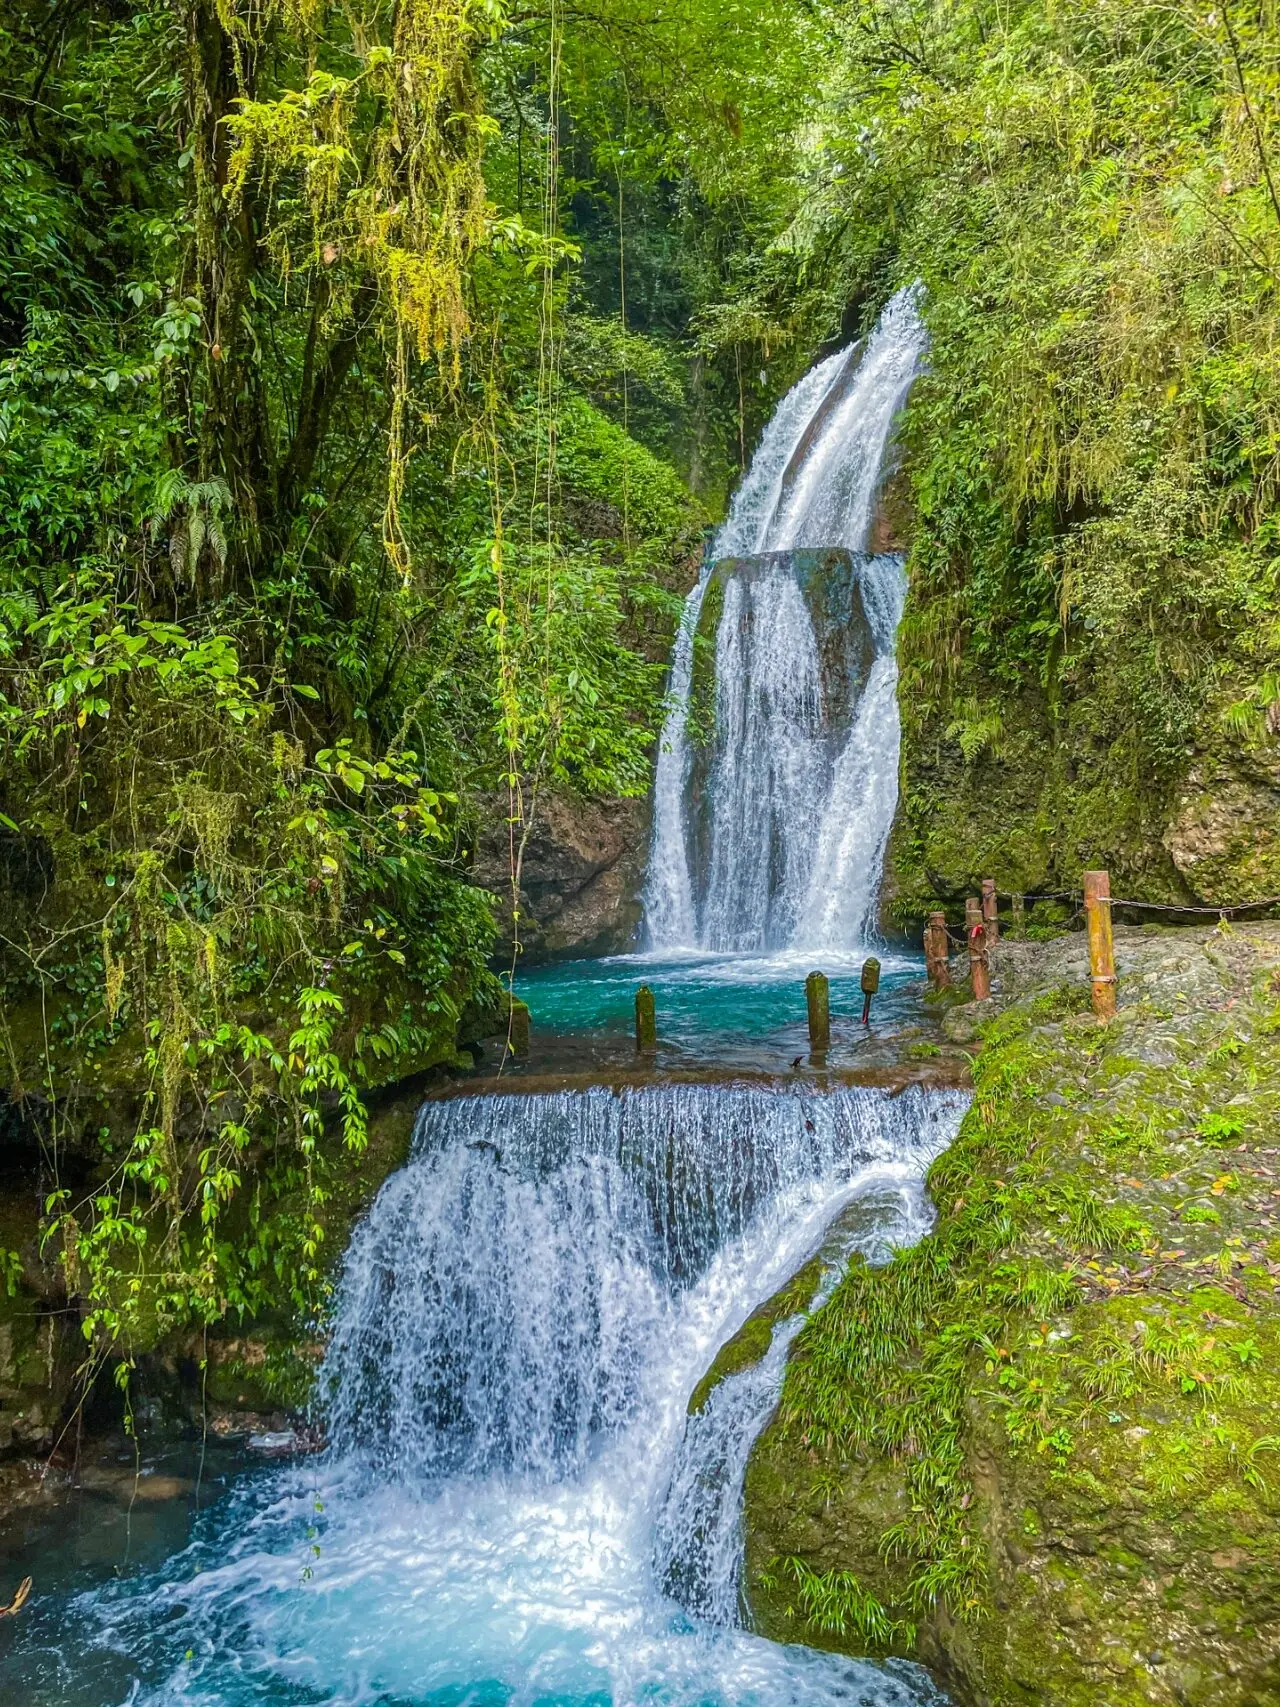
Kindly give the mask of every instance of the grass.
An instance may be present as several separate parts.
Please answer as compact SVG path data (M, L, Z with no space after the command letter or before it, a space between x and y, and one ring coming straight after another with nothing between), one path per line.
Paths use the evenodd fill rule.
M1233 1558L1241 1524L1267 1527L1264 1488L1280 1422L1280 1263L1250 1192L1275 1171L1241 1137L1277 1130L1276 996L1265 983L1244 1004L1171 1029L1176 1065L1145 1066L1134 1040L1161 1021L1148 1012L1103 1031L1083 1011L1086 992L1056 989L1007 1011L987 1027L974 1070L975 1098L956 1141L929 1175L940 1216L934 1235L877 1271L858 1261L796 1340L780 1406L748 1473L748 1528L770 1552L749 1588L766 1631L856 1651L915 1651L916 1630L945 1609L946 1627L1005 1630L971 1640L1005 1642L1018 1621L990 1615L1017 1596L990 1538L1004 1517L989 1488L993 1459L1002 1485L1034 1487L1068 1528L1098 1507L1139 1506L1143 1521L1224 1538L1202 1546ZM1280 1525L1267 1543L1280 1556Z

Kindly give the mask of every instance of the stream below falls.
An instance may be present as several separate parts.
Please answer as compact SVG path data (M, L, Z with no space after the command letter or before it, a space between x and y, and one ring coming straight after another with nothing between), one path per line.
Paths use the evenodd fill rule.
M0 1699L39 1707L364 1705L383 1707L804 1707L808 1703L917 1707L941 1699L923 1672L904 1664L878 1665L761 1640L745 1627L740 1590L740 1498L748 1451L775 1404L794 1321L782 1325L764 1362L724 1381L695 1419L685 1416L690 1394L726 1338L819 1248L831 1285L852 1250L880 1262L931 1224L923 1170L954 1134L967 1098L952 1090L658 1084L630 1090L456 1097L425 1104L408 1164L388 1180L357 1231L345 1263L321 1383L330 1444L315 1457L239 1474L173 1553L139 1567L84 1545L83 1529L39 1549L44 1591L0 1637Z

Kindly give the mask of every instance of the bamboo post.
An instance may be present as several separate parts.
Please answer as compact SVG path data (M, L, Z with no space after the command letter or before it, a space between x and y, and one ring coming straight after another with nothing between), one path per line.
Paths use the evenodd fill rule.
M656 1006L653 989L645 984L637 989L635 999L635 1014L636 1048L638 1053L652 1053L656 1048Z
M998 902L995 880L991 878L984 878L981 885L982 891L982 911L986 942L989 949L997 944L999 939Z
M512 1000L510 1008L509 1037L509 1045L511 1053L519 1058L529 1055L531 1017L528 1005L522 1001Z
M805 987L807 1008L810 1054L821 1055L827 1052L830 1040L829 989L827 977L819 971L813 971L808 976Z
M1025 907L1025 897L1021 894L1014 894L1011 899L1011 905L1012 917L1010 935L1020 940L1024 940L1026 930Z
M924 949L929 982L934 991L950 987L949 948L945 916L942 911L934 911L930 916L924 932Z
M978 897L971 896L966 899L966 932L970 963L970 977L973 999L977 1001L984 1001L990 998L990 977L985 930L981 902Z
M1083 874L1084 903L1086 914L1094 1013L1102 1024L1109 1023L1116 1015L1116 981L1109 881L1109 873L1105 871L1088 871Z

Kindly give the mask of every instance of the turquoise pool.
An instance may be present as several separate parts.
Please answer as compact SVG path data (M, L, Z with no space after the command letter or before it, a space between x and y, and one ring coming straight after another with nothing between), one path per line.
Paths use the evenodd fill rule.
M904 1035L932 1036L934 1023L922 1004L924 964L918 953L880 946L881 982L867 1028L861 1025L860 971L868 952L755 956L698 954L664 955L635 954L596 960L567 961L518 972L514 992L530 1006L533 1038L530 1065L535 1068L585 1068L634 1055L634 993L647 983L655 993L660 1065L781 1070L808 1056L805 980L810 970L823 970L830 982L832 1044L829 1066L873 1066L899 1053Z

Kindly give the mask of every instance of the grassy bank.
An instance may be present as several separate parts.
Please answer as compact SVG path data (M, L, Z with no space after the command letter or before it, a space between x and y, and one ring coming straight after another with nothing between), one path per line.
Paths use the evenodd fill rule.
M1080 939L1003 950L1001 1013L985 1026L974 1068L975 1099L956 1142L929 1176L940 1217L935 1234L879 1271L858 1263L797 1339L779 1411L754 1452L747 1483L748 1590L761 1627L770 1635L849 1650L910 1653L937 1667L965 1701L1000 1704L1252 1703L1275 1699L1280 1663L1280 1234L1280 1141L1280 927L1120 933L1121 1009L1115 1026L1099 1029L1089 1011Z

